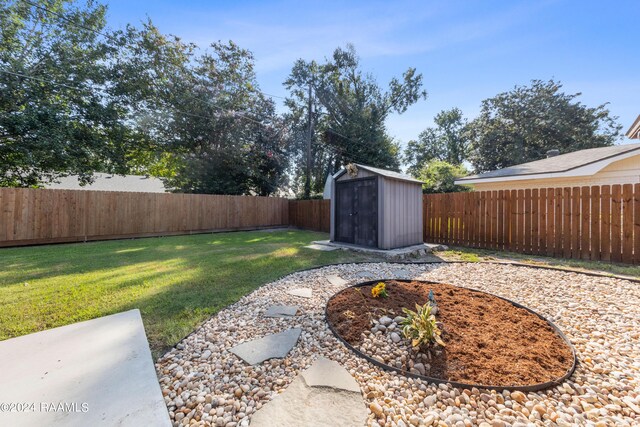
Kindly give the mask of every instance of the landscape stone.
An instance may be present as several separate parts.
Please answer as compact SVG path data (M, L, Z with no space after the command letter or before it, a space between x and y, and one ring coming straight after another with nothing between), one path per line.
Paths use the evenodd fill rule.
M250 365L255 365L272 358L284 358L295 345L301 333L301 328L292 328L280 333L267 335L261 338L254 340L245 342L230 349L230 351Z
M393 321L390 317L386 316L384 316L379 319L379 323L385 326L389 326Z
M357 273L356 272L356 277L363 278L370 278L374 276L374 273L366 270L365 271L361 271Z
M283 318L295 316L298 310L298 306L289 306L275 305L268 308L264 314L265 317L270 317Z
M329 275L325 277L329 282L331 285L338 286L343 286L348 283L348 282L339 276L337 275Z
M412 275L411 274L408 270L404 269L395 269L397 270L393 270L391 273L394 277L401 278L408 278Z
M278 395L251 416L251 427L289 427L310 426L314 427L355 426L363 426L367 418L367 411L360 389L355 381L344 368L335 362L322 358L318 358L311 367L295 378L285 391Z
M304 298L311 298L312 296L312 289L308 288L295 288L297 289L292 289L286 292L289 293L287 294Z
M360 393L360 387L352 376L338 362L322 357L318 357L311 367L301 373L302 376L309 387L326 387Z

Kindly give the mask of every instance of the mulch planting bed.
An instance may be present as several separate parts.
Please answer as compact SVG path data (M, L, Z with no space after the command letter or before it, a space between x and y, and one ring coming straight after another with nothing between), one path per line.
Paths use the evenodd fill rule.
M429 291L433 290L438 308L436 319L443 324L443 337L446 347L422 352L429 353L427 376L447 381L490 386L529 386L556 380L566 374L572 367L574 360L572 349L547 321L528 311L490 294L446 284L417 281L386 281L388 298L372 298L371 289L375 284L343 289L330 299L327 306L327 319L337 334L357 349L366 344L369 350L367 355L389 363L394 359L392 353L398 354L398 347L404 346L409 350L408 339L396 344L383 338L392 331L372 331L377 320L383 316L391 317L404 316L403 307L415 310L416 303L421 304L427 303ZM406 351L408 359L416 356L416 352ZM397 325L395 332L401 334L401 326Z

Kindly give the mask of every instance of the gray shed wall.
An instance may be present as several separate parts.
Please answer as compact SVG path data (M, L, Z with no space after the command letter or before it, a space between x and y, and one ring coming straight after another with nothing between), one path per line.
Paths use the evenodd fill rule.
M423 228L422 189L420 184L380 177L379 186L380 190L379 223L379 235L378 246L382 249L388 249L419 244L423 242Z

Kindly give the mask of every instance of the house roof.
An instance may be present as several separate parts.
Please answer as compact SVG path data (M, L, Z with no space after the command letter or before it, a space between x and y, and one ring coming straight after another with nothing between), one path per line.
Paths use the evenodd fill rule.
M361 164L354 164L359 168L363 169L378 175L384 176L388 178L404 181L417 183L419 184L423 184L423 182L412 177L408 175L393 171L384 169L377 168ZM332 176L335 180L346 172L346 168L343 168Z
M70 176L58 178L56 182L46 183L43 188L52 189L86 190L103 191L138 192L157 193L163 193L167 191L162 181L158 178L152 177L133 175L114 175L103 173L94 173L95 179L93 183L81 186L77 176Z
M521 164L480 174L468 176L455 181L460 184L469 184L480 182L557 177L591 175L611 163L624 158L640 154L640 143L636 143L581 150L531 162Z
M640 115L638 115L638 116L634 122L626 133L626 136L631 139L640 139Z

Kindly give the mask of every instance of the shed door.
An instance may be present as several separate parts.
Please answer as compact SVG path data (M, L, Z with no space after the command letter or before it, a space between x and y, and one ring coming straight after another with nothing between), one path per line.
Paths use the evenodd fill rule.
M336 213L335 236L336 241L371 247L377 247L377 210L378 206L377 199L377 177L365 178L336 182Z

